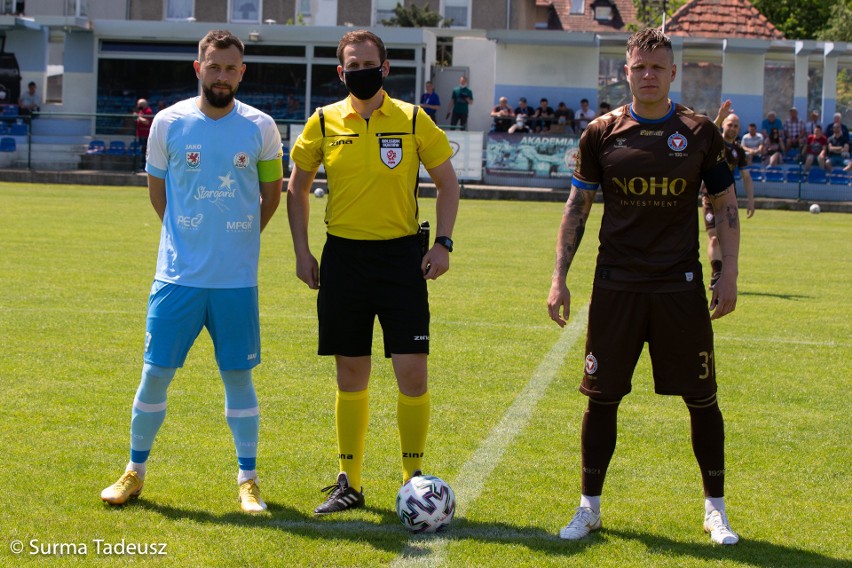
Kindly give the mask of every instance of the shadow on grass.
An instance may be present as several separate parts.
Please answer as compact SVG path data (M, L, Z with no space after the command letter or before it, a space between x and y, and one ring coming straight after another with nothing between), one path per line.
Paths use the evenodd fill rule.
M770 293L758 292L738 291L738 295L743 296L755 296L773 298L795 301L808 299L812 299L814 297L808 295L786 294Z
M338 541L347 539L359 543L367 542L377 549L409 557L425 558L433 554L440 554L436 548L440 543L465 540L486 543L510 544L557 556L570 556L582 552L586 546L594 544L591 540L568 546L557 535L538 528L526 528L503 523L485 523L456 519L449 530L435 535L411 535L401 525L395 511L370 507L355 512L325 517L318 517L290 507L267 501L268 511L260 514L250 515L236 511L219 515L195 509L186 509L145 500L138 500L127 505L156 513L173 520L186 520L207 524L225 524L253 528L276 529L301 537L320 540L333 539ZM352 517L363 511L379 517L378 521Z
M832 558L810 551L759 540L749 540L745 535L736 546L726 546L712 545L709 541L705 544L681 542L664 537L640 532L606 529L590 538L604 540L609 536L640 542L655 553L663 553L675 557L694 558L698 560L728 560L750 566L773 568L829 568L850 567L849 559L844 560Z
M350 512L328 517L318 517L284 505L267 501L268 513L250 515L236 511L221 515L193 509L186 509L140 499L129 505L151 511L173 520L186 520L207 524L220 524L280 530L301 537L318 540L329 539L369 543L376 549L398 554L404 558L426 560L433 555L441 555L441 544L461 541L522 546L532 551L559 557L568 557L583 553L589 547L607 546L609 538L632 540L643 544L651 552L677 558L703 560L728 560L758 567L775 568L795 568L808 567L837 568L850 566L849 561L832 558L810 551L759 540L749 540L746 535L737 546L717 546L707 541L699 543L678 541L667 537L634 531L605 528L580 541L568 542L560 539L556 532L508 524L471 521L462 518L455 519L450 529L436 535L410 535L400 524L394 511L370 507L360 510L380 517L378 521L352 518Z

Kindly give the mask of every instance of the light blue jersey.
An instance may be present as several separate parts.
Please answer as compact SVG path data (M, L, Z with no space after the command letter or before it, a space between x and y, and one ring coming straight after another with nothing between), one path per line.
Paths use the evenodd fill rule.
M204 288L240 288L256 286L260 243L260 189L259 162L280 160L282 153L280 134L272 118L251 106L235 101L234 109L225 117L215 120L203 114L197 106L197 97L180 102L158 113L152 123L149 140L146 172L153 176L165 179L167 203L162 227L155 279L184 286Z

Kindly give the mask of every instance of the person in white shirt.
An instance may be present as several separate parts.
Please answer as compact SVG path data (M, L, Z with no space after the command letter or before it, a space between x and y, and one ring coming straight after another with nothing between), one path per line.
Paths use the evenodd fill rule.
M741 145L745 153L749 165L762 162L763 156L765 152L763 135L757 131L757 127L755 123L748 124L748 132L741 137Z

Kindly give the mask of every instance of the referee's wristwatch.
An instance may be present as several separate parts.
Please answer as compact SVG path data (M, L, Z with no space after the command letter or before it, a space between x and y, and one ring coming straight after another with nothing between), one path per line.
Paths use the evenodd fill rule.
M453 252L453 243L452 239L446 236L437 236L434 242L441 245L446 248L449 252Z

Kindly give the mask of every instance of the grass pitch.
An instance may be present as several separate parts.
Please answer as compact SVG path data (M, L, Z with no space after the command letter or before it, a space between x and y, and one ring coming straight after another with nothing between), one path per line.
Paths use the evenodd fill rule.
M653 395L648 358L644 354L634 376L634 391L620 407L619 443L604 490L604 529L577 544L560 541L556 534L571 516L579 495L579 427L586 399L576 391L583 364L584 308L589 296L601 205L593 207L591 225L568 279L574 298L572 323L563 332L547 318L546 305L561 203L462 201L450 273L430 285L433 349L430 366L433 413L425 470L452 483L460 511L449 532L437 537L408 537L392 509L400 478L395 419L396 389L389 362L375 355L364 481L368 508L318 520L311 513L336 475L333 405L335 391L333 361L316 356L315 294L297 280L284 204L263 235L260 285L263 362L254 373L262 413L259 470L269 513L251 518L237 511L234 450L223 415L223 392L207 334L203 332L169 390L169 413L153 450L142 498L128 506L113 509L99 502L99 491L119 476L128 457L130 405L140 376L147 296L154 271L160 224L143 189L0 184L0 341L0 381L4 403L0 418L0 565L123 565L148 561L177 566L674 566L838 567L852 564L852 518L850 428L852 224L848 215L759 210L753 219L744 219L738 310L715 324L720 399L727 426L728 512L743 541L735 547L713 547L701 529L703 495L689 440L688 414L680 399ZM323 243L322 200L312 200L312 247L317 256ZM434 219L434 200L423 199L423 218Z

